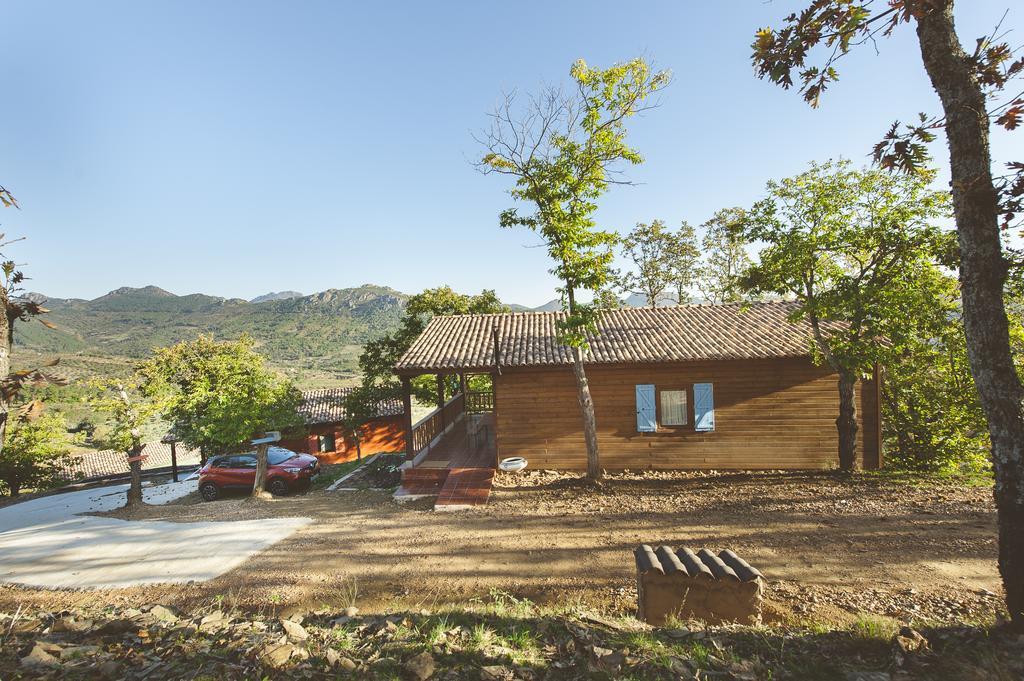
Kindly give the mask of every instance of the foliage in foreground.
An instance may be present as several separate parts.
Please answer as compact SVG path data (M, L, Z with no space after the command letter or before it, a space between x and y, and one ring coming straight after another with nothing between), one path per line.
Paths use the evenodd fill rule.
M26 489L46 489L62 483L61 475L74 439L68 432L64 417L59 412L47 411L31 419L27 418L14 419L4 434L4 445L0 455L0 493L15 496Z
M107 610L97 614L76 613L0 615L0 624L7 633L0 641L0 666L24 677L159 679L202 678L232 679L255 678L484 679L494 681L557 679L803 679L850 678L846 674L899 672L906 681L935 678L939 669L942 679L1017 678L1024 669L1024 642L998 629L964 627L911 629L872 618L859 618L847 629L819 625L706 627L690 621L655 630L632 619L607 619L575 607L542 611L528 601L498 591L477 608L363 617L353 607L337 613L326 610L279 620L272 610L259 617L220 609L223 603L199 612L182 613L163 606Z

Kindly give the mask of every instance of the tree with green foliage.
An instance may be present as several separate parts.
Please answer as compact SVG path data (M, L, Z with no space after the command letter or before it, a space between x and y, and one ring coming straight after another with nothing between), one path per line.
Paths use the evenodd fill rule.
M747 217L745 209L734 207L719 210L707 221L701 225L703 232L702 243L703 257L695 272L695 285L705 300L714 304L720 304L737 302L742 299L742 293L737 284L738 277L749 267L752 261L747 250L749 243L744 234L744 228Z
M6 440L5 436L11 405L27 384L64 383L62 378L52 375L41 368L11 372L11 357L15 322L36 318L45 326L53 328L52 324L39 316L47 312L37 301L24 297L25 292L22 285L26 278L16 261L8 259L0 251L0 270L2 277L0 284L0 305L3 309L0 319L0 453ZM0 186L0 203L6 208L19 208L18 202L5 187ZM8 246L23 239L6 239L4 234L0 234L0 250L5 251ZM51 367L58 363L53 360L46 366Z
M794 71L805 100L816 107L824 90L840 78L835 63L857 45L874 44L877 37L892 35L902 24L914 25L924 68L941 102L943 117L920 114L920 123L904 126L894 122L874 150L874 159L883 168L913 173L929 164L928 144L935 139L937 129L944 131L949 151L953 203L960 253L959 273L966 344L971 371L988 424L996 483L994 489L999 521L999 565L1011 620L1018 629L1024 629L1024 383L1016 371L1004 293L1009 272L1021 267L1019 254L1004 248L1001 230L1011 226L1024 209L1024 161L1010 162L1007 176L994 178L988 133L993 122L1009 130L1019 129L1024 121L1024 94L1008 85L1024 74L1024 60L1006 40L999 18L993 17L994 31L977 39L971 52L964 49L954 24L954 0L893 0L873 7L870 0L810 0L804 10L787 15L783 29L759 29L753 44L753 59L758 75L788 88L794 86Z
M49 411L33 416L20 416L12 420L12 424L4 434L5 441L3 449L0 453L0 480L3 492L12 497L18 496L25 489L46 489L63 483L61 475L69 458L69 451L74 442L63 416L56 412Z
M676 251L676 237L661 220L655 220L650 223L637 223L636 227L621 240L622 253L628 259L631 269L627 270L619 279L619 285L623 292L644 295L647 306L656 307L659 299L666 290L676 282L675 262L673 257Z
M882 388L883 427L887 467L906 470L947 473L984 471L990 468L988 453L990 443L984 414L969 370L957 283L953 277L942 274L934 287L937 294L932 304L920 307L912 319L913 329L887 363ZM1023 334L1019 318L1014 320L1013 327L1018 338Z
M676 293L676 305L683 305L691 302L691 290L695 286L700 260L700 249L698 248L695 230L687 221L683 221L678 231L672 235L669 257L672 285Z
M101 447L125 453L130 477L126 508L136 507L144 503L141 478L143 449L142 433L146 425L156 416L158 409L157 403L145 395L139 383L139 376L135 375L123 380L95 380L90 383L92 393L88 401L97 413L105 415L107 428L103 436L93 441Z
M937 299L941 263L949 263L955 249L951 235L933 224L948 213L948 194L931 190L929 175L896 176L877 170L855 170L846 162L815 164L798 176L767 184L768 198L758 203L746 220L745 238L765 243L757 264L748 268L738 283L744 291L791 296L797 304L793 319L807 319L812 330L815 355L839 375L838 455L840 468L849 471L856 467L857 426L855 392L857 379L870 374L877 363L885 363L913 332L913 319Z
M366 343L358 361L366 391L353 392L346 401L346 410L355 413L368 413L376 408L377 400L387 397L400 397L400 384L394 372L394 366L424 329L432 317L444 315L493 314L506 312L510 309L499 301L494 290L484 290L478 295L459 294L447 285L423 291L409 298L398 329ZM413 394L418 400L429 403L436 399L436 384L432 377L419 377L412 382ZM453 384L448 386L446 392L455 389ZM456 377L450 377L449 381L457 381ZM374 401L361 401L365 397Z
M379 415L379 405L385 401L403 398L401 384L394 372L394 366L424 329L431 318L440 315L491 314L506 312L510 309L499 301L494 290L484 290L478 295L460 294L447 285L423 291L409 298L398 329L366 343L358 361L362 376L361 385L345 397L345 417L341 423L347 439L357 447L357 454L361 456L360 446L366 423ZM411 383L412 394L419 401L432 404L437 398L437 382L433 377L415 377ZM458 389L456 376L446 378L445 392L452 395Z
M389 383L383 384L377 381L368 381L364 380L362 384L348 393L345 398L345 404L344 415L340 424L345 438L349 445L355 446L357 454L357 459L362 460L361 444L364 437L368 434L366 430L367 424L380 416L380 405L397 397L395 385Z
M479 165L482 172L506 175L513 178L512 199L531 205L532 213L522 214L515 206L500 213L501 227L524 227L539 234L555 266L549 271L561 282L559 290L565 315L558 323L559 341L571 350L587 451L587 477L596 482L601 476L594 406L583 362L589 337L597 332L597 323L614 278L612 264L616 233L598 228L596 221L597 200L614 184L626 184L619 174L621 164L641 164L642 155L626 144L626 120L652 106L651 97L671 81L668 71L654 71L645 60L639 58L604 69L592 68L579 59L570 70L576 88L571 95L558 88L548 88L530 100L523 111L516 112L515 96L509 95L491 116L491 128L477 139L485 149ZM582 293L590 293L592 303L580 299Z
M153 357L140 367L146 393L157 400L163 417L172 424L172 430L179 440L188 446L200 449L204 454L241 451L248 448L250 441L268 431L296 432L302 428L303 422L298 410L301 394L291 383L267 368L263 357L255 350L254 341L246 335L235 341L216 341L206 335L156 350ZM265 496L267 447L257 447L257 474L253 489L253 497Z

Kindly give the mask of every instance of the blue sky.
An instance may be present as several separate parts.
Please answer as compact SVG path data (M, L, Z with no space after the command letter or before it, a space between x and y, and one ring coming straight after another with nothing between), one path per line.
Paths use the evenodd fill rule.
M294 289L306 293L373 282L410 292L445 283L467 292L494 287L506 301L537 306L554 296L546 258L532 234L499 229L496 215L509 204L504 179L477 174L470 162L479 153L471 138L503 90L563 81L576 58L601 66L642 54L675 73L660 107L633 123L630 139L647 161L628 175L638 186L616 188L601 202L601 225L624 232L638 221L703 222L718 207L749 204L761 196L766 179L799 173L809 161L841 156L861 161L893 120L940 108L923 73L912 30L902 26L896 37L841 61L842 81L815 112L796 95L755 79L748 55L755 28L775 24L804 2L749 0L698 2L349 3L311 0L299 3L191 0L171 2L6 2L0 44L6 105L0 111L0 181L18 197L24 210L0 213L6 233L29 237L9 252L28 267L31 289L62 297L94 297L119 286L157 285L179 294L198 292L248 298L271 290ZM959 3L958 25L965 42L987 31L1013 1L973 0ZM994 133L996 160L1024 159L1024 134ZM1024 42L1024 7L1014 8L1006 22L1016 43Z

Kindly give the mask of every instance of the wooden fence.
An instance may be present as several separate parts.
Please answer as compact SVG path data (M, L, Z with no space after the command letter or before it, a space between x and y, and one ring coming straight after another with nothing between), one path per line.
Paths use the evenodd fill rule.
M494 393L489 391L485 392L467 392L465 396L465 411L471 413L494 412Z
M467 396L460 393L447 401L441 408L436 409L422 419L413 426L412 433L413 451L418 454L424 449L451 424L455 422L462 414L466 412Z

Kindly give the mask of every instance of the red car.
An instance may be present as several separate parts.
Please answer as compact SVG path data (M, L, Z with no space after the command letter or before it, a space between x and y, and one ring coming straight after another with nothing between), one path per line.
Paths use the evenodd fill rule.
M251 490L254 484L257 464L255 452L212 456L199 471L199 490L204 500L212 501L220 497L222 491L232 489L244 489ZM271 447L268 451L268 465L266 487L273 494L279 496L299 488L307 487L320 472L320 464L316 457L304 454L300 454L278 447Z

